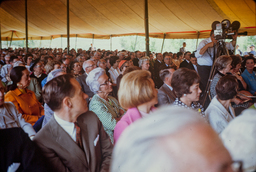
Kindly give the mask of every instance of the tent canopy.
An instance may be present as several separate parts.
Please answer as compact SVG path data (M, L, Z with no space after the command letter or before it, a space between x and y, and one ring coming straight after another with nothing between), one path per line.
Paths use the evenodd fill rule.
M208 37L211 29L211 25L213 21L221 21L224 19L228 19L232 22L236 20L240 22L241 26L239 32L247 31L249 35L256 35L255 4L254 0L161 0L148 0L149 26L150 37L161 38L177 38L203 38ZM70 0L70 37L78 36L83 38L108 39L112 36L140 35L144 36L144 0ZM67 11L66 0L27 0L28 4L28 33L29 39L54 39L62 36L66 38L67 30ZM1 34L2 40L10 40L13 34L13 40L21 40L25 38L25 0L7 0L2 2L0 10L1 22Z

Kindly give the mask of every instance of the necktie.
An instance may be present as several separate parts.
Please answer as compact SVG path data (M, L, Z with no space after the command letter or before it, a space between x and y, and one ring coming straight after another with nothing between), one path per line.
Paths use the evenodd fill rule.
M81 149L83 150L83 146L81 138L81 135L80 128L77 122L73 123L75 124L76 130L76 142Z

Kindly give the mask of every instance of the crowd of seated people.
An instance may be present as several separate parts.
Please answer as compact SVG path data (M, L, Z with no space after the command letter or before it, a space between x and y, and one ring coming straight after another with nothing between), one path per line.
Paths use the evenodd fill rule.
M120 51L71 49L68 54L67 49L35 48L29 48L27 54L23 48L1 50L0 112L0 135L4 135L7 131L13 135L8 136L9 141L0 141L0 150L8 152L11 144L15 149L8 154L0 152L0 171L51 171L164 171L198 171L227 172L232 171L232 165L238 163L241 168L243 161L245 171L256 170L256 151L252 143L256 143L255 126L249 122L255 122L256 110L256 86L255 57L251 55L242 56L236 55L218 57L214 62L215 71L207 95L210 100L209 106L202 99L203 95L202 78L198 72L197 58L194 53L186 51L183 43L182 52L149 53L137 51L133 52L124 50ZM235 136L240 137L241 132L245 141L240 143ZM189 156L179 162L185 150ZM25 144L30 145L31 149L24 148ZM9 143L13 141L19 142L17 144ZM21 150L28 151L24 154ZM139 166L138 161L143 161ZM236 126L241 128L235 130ZM241 149L246 146L246 150Z

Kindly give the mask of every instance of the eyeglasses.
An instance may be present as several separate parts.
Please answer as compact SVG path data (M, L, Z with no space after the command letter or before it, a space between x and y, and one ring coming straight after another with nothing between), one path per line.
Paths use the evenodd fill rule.
M231 167L234 172L243 172L243 162L241 161L233 161L231 165Z
M111 79L106 80L103 84L100 84L100 86L107 85L110 83L111 83Z
M92 67L96 67L95 63L94 65L88 66L86 68Z

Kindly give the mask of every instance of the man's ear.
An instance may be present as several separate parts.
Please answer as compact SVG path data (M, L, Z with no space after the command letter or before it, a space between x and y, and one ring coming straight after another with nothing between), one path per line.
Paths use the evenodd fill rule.
M65 97L62 102L63 107L65 108L69 108L69 110L72 106L72 103L70 98L69 97Z

